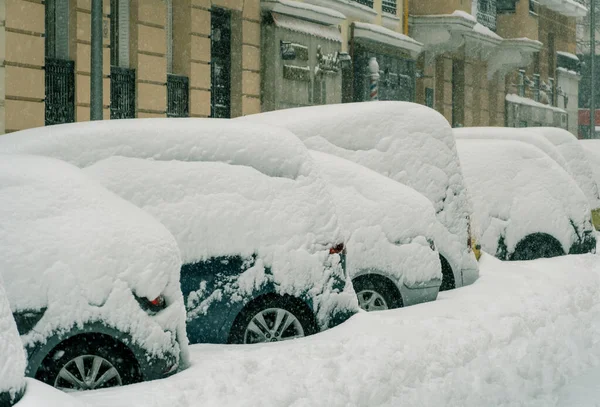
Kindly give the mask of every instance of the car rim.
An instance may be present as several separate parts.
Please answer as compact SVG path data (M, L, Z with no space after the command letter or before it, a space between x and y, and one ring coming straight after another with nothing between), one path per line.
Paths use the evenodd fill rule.
M66 391L91 390L122 385L122 380L120 375L116 368L107 360L99 356L93 355L82 355L73 359L63 366L59 372L53 387Z
M369 312L374 311L386 310L389 308L383 296L375 291L371 290L362 290L357 294L359 305L362 309Z
M261 311L254 316L246 328L243 342L247 344L269 342L275 342L299 338L304 336L304 330L299 320L290 312L284 309L278 308L270 308Z

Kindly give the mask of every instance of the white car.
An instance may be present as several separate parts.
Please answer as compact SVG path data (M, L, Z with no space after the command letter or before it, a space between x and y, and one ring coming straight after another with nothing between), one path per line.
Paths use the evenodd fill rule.
M185 334L185 313L179 285L180 253L174 238L165 227L145 212L108 191L75 167L61 161L45 157L2 154L0 158L0 269L13 315L27 353L27 375L59 388L70 390L87 390L165 377L187 363L187 340Z
M432 203L438 219L443 226L435 240L442 264L443 281L440 291L470 284L478 278L478 265L471 246L476 246L470 234L470 206L457 154L452 130L446 119L434 110L418 104L403 102L366 102L287 109L247 116L237 119L242 122L257 122L286 128L299 137L310 149L331 154L357 163L413 188L428 198Z
M347 250L346 266L358 298L359 304L365 311L371 311L402 307L436 299L442 276L439 255L434 245L435 229L441 226L436 219L434 210L429 200L409 187L396 182L369 169L341 158L318 152L311 152L312 156L325 180L329 183Z
M175 237L182 254L181 284L187 312L187 332L190 342L231 343L271 342L305 336L337 325L358 311L356 296L343 268L344 246L328 187L319 174L305 146L291 133L282 129L225 120L207 119L138 119L62 125L9 134L6 139L0 137L0 150L24 151L58 157L78 165L108 188L160 220Z
M565 171L571 175L586 196L592 209L592 218L597 229L600 225L600 195L596 181L584 150L574 135L563 129L551 127L535 127L523 129L487 127L466 128L454 129L455 137L465 139L485 139L516 140L526 142L539 148L558 163Z
M558 164L540 149L526 142L511 140L485 140L457 139L457 146L465 178L473 204L474 225L478 230L483 250L503 260L526 260L543 257L552 257L570 253L575 254L595 251L595 242L588 200L571 176Z

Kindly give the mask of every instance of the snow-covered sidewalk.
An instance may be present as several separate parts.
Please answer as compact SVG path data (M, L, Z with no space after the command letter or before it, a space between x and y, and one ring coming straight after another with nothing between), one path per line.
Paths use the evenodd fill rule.
M191 347L193 365L187 370L167 379L115 389L77 394L81 399L95 406L185 407L190 406L456 406L557 406L562 387L571 379L600 364L600 255L581 255L519 263L503 263L485 254L481 262L481 277L474 285L440 294L438 301L397 310L357 315L339 327L311 337L289 342L247 346L196 345Z

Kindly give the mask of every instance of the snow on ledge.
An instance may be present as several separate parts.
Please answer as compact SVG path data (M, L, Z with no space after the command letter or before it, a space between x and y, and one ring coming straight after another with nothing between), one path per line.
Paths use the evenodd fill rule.
M451 14L446 16L450 16L461 17L465 19L470 20L476 23L477 23L477 21L475 17L471 14L467 12L460 10L456 10Z
M374 22L378 14L374 9L351 0L304 0L304 4L310 4L336 10L343 14L349 18L359 21Z
M541 5L546 7L556 12L569 17L583 17L587 15L587 8L583 5L577 1L573 0L538 0Z
M556 51L557 55L559 55L563 56L567 58L569 58L576 61L580 61L578 57L575 55L571 53L563 51Z
M423 46L424 45L410 37L381 26L373 24L358 22L354 22L354 38L361 38L407 50L417 54L421 52Z
M506 101L517 104L526 105L534 107L546 109L561 113L566 113L566 111L562 109L557 107L544 104L540 102L537 102L532 99L524 97L519 96L515 94L506 94Z
M345 15L329 8L299 2L291 0L262 0L261 5L262 9L277 13L315 22L326 25L336 25L346 19Z
M567 68L561 67L557 67L556 69L558 73L562 73L562 74L575 76L579 77L581 75L577 72L572 70L568 70Z

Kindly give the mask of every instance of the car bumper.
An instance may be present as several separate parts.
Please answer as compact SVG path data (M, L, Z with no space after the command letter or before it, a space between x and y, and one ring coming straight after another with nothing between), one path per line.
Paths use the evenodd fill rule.
M440 279L433 279L431 280L410 285L404 284L401 291L403 303L404 306L408 306L436 300L442 280Z

